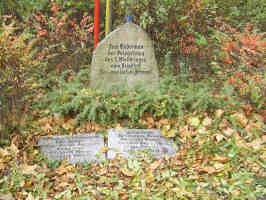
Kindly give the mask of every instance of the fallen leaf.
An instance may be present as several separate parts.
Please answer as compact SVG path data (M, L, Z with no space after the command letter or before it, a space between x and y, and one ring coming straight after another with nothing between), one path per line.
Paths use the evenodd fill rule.
M150 116L149 116L145 119L147 120L149 124L154 124L154 119Z
M43 126L41 126L41 129L46 132L48 132L52 131L52 128L49 123L47 123Z
M236 121L244 127L247 125L248 121L248 120L244 114L242 113L236 113L231 116L235 119L236 119Z
M201 134L203 134L207 132L207 131L205 127L202 127L198 129L198 133Z
M154 170L158 168L160 166L161 162L160 160L158 160L154 161L150 166L149 169Z
M204 168L200 168L199 171L201 173L206 173L211 174L216 172L216 169L214 167L210 166L205 166Z
M56 170L56 173L60 175L62 175L71 171L72 171L73 167L74 166L68 165L63 165L59 166Z
M229 122L225 119L222 119L222 120L219 125L219 128L222 129L227 128L229 126Z
M61 189L66 189L70 184L66 182L62 182L60 183L56 186L57 188L58 189L63 188Z
M37 175L37 172L34 170L36 170L38 166L36 165L31 165L23 164L22 167L22 173L28 175Z
M168 126L164 126L161 132L163 136L168 137L168 138L171 137L175 137L177 132L177 130L175 129L170 129L170 125L166 125Z
M236 143L238 146L247 148L248 146L246 142L244 142L246 141L242 139L242 137L237 134L233 135L235 136L236 142Z
M219 162L215 162L214 165L216 172L220 172L224 170L224 164L223 164Z
M218 109L217 111L216 109L215 115L216 119L221 118L221 117L224 113L224 111L220 109Z
M102 168L99 172L99 175L103 176L104 175L107 173L107 169L106 168Z
M153 182L155 178L153 174L151 174L153 173L149 171L145 177L145 181L148 183L149 183Z
M166 118L162 119L158 122L162 125L166 125L169 124L169 120Z
M0 158L2 158L8 155L9 154L8 150L0 148Z
M195 117L193 117L189 119L188 122L190 125L196 127L200 125L200 122L199 118Z
M102 126L97 124L95 126L95 130L96 132L101 131L106 129Z
M10 151L16 154L20 152L19 151L15 144L13 142L10 147L9 146Z
M199 138L198 141L198 145L201 146L208 140L205 138Z
M173 183L172 183L168 181L168 182L165 183L165 187L169 189L173 187Z
M74 127L74 121L76 120L72 119L69 119L67 122L63 123L62 127L66 130L72 130Z
M123 174L129 177L131 177L135 175L134 171L132 170L130 170L126 168L122 168L122 170L121 170Z
M223 133L227 136L229 137L236 133L236 131L235 130L230 128L225 128L227 129L223 130Z
M215 134L216 141L219 142L223 140L224 139L226 139L224 135L220 134Z
M240 189L235 189L230 192L235 196L238 196L242 193L238 190Z
M247 146L253 148L254 150L258 150L262 148L263 147L263 143L266 142L261 139L259 138L249 143L247 143Z
M60 115L57 113L55 113L54 116L54 118L53 118L55 122L59 122L60 120Z
M203 123L202 121L203 126L210 126L212 123L212 119L208 117L206 117L205 119L204 117Z
M229 161L229 158L227 157L222 156L218 155L215 155L214 159L213 157L213 160L221 163L225 163Z
M69 172L66 174L67 178L67 179L72 180L76 179L75 178L75 174L70 172Z

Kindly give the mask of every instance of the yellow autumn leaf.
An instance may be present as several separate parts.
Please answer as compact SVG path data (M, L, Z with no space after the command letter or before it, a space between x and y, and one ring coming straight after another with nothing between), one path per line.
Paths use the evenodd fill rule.
M166 188L172 188L173 187L173 183L169 182L166 182L165 185Z
M170 137L175 137L176 136L177 130L175 129L170 129L170 125L165 127L164 127L161 132L162 132L162 135L169 138Z
M204 119L202 123L203 126L210 126L212 123L212 119L208 117L204 118Z
M69 120L62 125L62 127L66 130L72 130L74 127L74 119L71 119Z
M244 114L242 113L236 113L231 116L231 117L235 119L236 119L236 121L244 127L247 125L248 121L248 120Z
M153 176L152 172L149 171L145 177L145 181L148 183L150 183L154 181L155 179L154 174Z
M199 118L195 117L193 117L188 120L189 125L196 127L198 127L200 125L200 121Z
M106 168L102 168L99 172L99 176L100 174L101 176L106 174L107 173L107 169Z

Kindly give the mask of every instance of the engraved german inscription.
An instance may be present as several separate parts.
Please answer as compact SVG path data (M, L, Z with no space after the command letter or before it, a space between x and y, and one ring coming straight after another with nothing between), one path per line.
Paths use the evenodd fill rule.
M134 157L134 153L139 151L148 150L150 154L156 155L154 156L161 157L165 155L174 155L175 151L172 140L168 140L161 135L159 130L143 130L133 129L117 130L111 129L113 130L109 130L108 141L108 146L110 149L107 156L109 158L107 159L114 158L117 153L122 153L126 157Z
M73 163L78 163L88 161L100 161L105 159L105 155L101 153L101 150L104 146L104 140L101 135L91 134L81 134L83 135L67 136L55 136L52 138L42 137L39 142L40 147L40 151L50 159L58 160L62 160L66 159Z
M145 57L144 46L145 45L140 45L124 43L121 43L118 45L110 43L108 47L107 55L104 60L106 64L110 66L107 70L108 72L115 73L137 73L149 71L150 70L145 70L142 66L146 64L147 61Z

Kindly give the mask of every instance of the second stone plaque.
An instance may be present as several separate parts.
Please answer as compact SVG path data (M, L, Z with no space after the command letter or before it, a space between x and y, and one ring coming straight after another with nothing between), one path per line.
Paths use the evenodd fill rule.
M131 157L131 158L136 156L135 152L143 151L147 150L148 153L154 155L157 159L167 155L171 156L175 154L176 152L173 141L168 139L161 135L159 130L135 129L123 129L119 130L111 129L108 135L108 146L109 150L107 156L108 159L111 159L115 157L117 153L122 153L124 157Z

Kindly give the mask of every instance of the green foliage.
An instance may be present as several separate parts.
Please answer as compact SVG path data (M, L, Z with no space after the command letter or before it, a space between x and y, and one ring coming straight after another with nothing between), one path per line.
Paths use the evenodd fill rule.
M0 28L0 112L1 116L0 127L0 136L11 131L15 127L19 125L21 118L21 110L23 106L23 96L25 93L25 80L30 77L28 76L31 70L35 66L36 62L32 61L32 55L30 52L31 43L29 44L26 42L33 37L29 34L23 34L17 35L16 32L20 29L15 27L17 25L13 22L9 24L3 23Z
M62 6L53 3L49 5L50 15L46 16L45 12L35 12L27 21L28 26L26 27L25 32L33 33L37 41L34 46L36 50L35 55L35 59L41 62L38 70L45 76L51 72L58 73L67 69L71 69L77 71L81 68L90 63L92 47L92 34L93 30L92 17L85 13L79 18L72 18L71 15L64 11Z
M214 98L211 93L213 90L210 83L207 81L196 83L191 83L175 77L163 78L160 84L161 89L159 91L147 90L139 88L132 89L128 91L115 92L113 91L106 91L98 89L93 89L85 86L88 80L88 70L84 70L76 75L69 71L65 72L60 78L52 77L50 80L54 86L51 92L48 92L45 98L41 103L41 105L47 105L50 110L54 113L58 113L62 115L70 115L75 117L78 123L79 122L90 120L103 124L114 123L122 119L136 122L143 117L145 113L151 114L155 117L173 119L177 117L181 120L186 110L199 113L204 110L210 110L224 106L223 105L222 100Z
M0 2L0 15L12 15L17 17L20 21L24 21L24 20L29 18L37 11L41 11L46 13L49 14L50 10L50 6L52 2L56 3L56 4L61 6L67 13L73 17L81 19L82 15L79 13L90 12L88 13L93 12L93 8L94 6L93 2L86 1L80 0L55 0L57 1L51 0L41 0L35 1L37 0L6 0Z
M208 0L204 1L194 0L189 1L183 0L174 1L170 0L157 1L147 0L139 0L127 1L124 0L120 1L114 1L114 22L115 26L121 24L121 19L124 19L128 9L132 10L134 21L142 26L150 35L154 41L157 56L162 68L167 66L163 66L163 57L171 51L171 61L175 69L174 73L180 72L182 67L182 63L185 63L186 68L190 68L190 72L209 73L211 59L217 55L213 46L216 42L214 36L216 30L223 25L218 25L220 19L234 27L238 30L242 30L248 22L252 21L254 25L258 27L263 31L265 30L265 1L261 0L236 1L230 0L220 1Z

